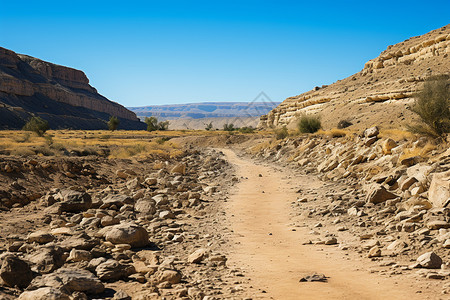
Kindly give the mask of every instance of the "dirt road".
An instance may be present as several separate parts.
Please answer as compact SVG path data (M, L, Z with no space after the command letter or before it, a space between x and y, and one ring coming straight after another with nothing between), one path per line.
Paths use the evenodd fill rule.
M290 203L298 198L297 189L303 187L318 187L323 184L313 176L306 176L288 179L288 174L276 170L271 166L258 165L251 161L240 158L231 150L223 150L229 162L235 166L237 174L241 179L230 199L227 211L233 232L232 241L234 245L231 251L230 264L242 268L250 279L255 292L251 298L272 299L438 299L438 295L418 293L413 280L409 276L389 277L367 272L371 262L367 259L361 259L356 255L348 254L337 246L301 245L309 239L308 228L294 226L290 217L292 210ZM299 282L299 278L316 272L324 274L329 277L328 283L314 282Z

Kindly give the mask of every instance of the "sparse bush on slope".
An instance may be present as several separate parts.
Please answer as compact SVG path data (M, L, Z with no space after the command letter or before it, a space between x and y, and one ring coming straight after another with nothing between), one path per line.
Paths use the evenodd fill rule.
M108 129L112 131L115 131L118 127L120 123L120 122L117 117L111 116L107 124L108 125Z
M436 138L445 140L447 135L450 131L450 76L446 75L432 76L426 80L423 89L415 95L415 102L410 109L420 117L420 123L408 126L409 130L414 133L426 135Z
M298 122L297 127L300 133L313 133L318 131L321 127L321 122L319 116L303 115L299 118Z

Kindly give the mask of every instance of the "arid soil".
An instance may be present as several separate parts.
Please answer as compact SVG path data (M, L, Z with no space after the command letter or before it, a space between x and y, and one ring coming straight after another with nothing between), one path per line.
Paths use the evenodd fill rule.
M190 137L175 139L184 149L182 154L172 158L155 156L147 158L111 159L92 156L82 157L34 157L2 156L0 160L1 191L0 276L0 299L330 299L447 299L449 290L448 249L444 242L448 235L446 209L419 211L420 218L414 215L417 204L407 215L403 209L385 210L390 207L365 201L367 194L354 176L341 177L317 167L331 158L327 151L317 160L300 166L300 158L292 159L292 152L310 144L310 139L286 140L266 145L268 138L241 135L213 137ZM342 140L323 141L315 137L315 145L321 145L311 151L303 150L301 159L313 159L316 152ZM435 256L421 260L422 265L417 265L416 260L424 252L431 252L441 260L437 268ZM299 280L318 273L325 282L303 282ZM438 172L446 171L447 157L440 155ZM410 223L393 221L396 214L407 217ZM388 248L397 240L401 250ZM251 150L257 144L262 145L257 152ZM423 230L431 223L435 227ZM370 150L378 154L376 146ZM348 167L353 172L364 172Z

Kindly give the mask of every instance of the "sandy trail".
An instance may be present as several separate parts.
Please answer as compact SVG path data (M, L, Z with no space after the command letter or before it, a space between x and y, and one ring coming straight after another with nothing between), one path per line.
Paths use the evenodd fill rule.
M298 188L320 186L322 183L312 176L297 177L295 184L289 182L286 175L269 166L257 165L251 161L239 158L232 150L225 149L224 152L229 162L234 165L238 176L243 177L237 185L235 193L231 195L227 211L234 234L231 240L234 244L230 258L230 264L245 269L245 274L250 277L252 286L259 291L253 298L282 299L427 299L426 295L416 293L408 277L390 278L368 272L363 261L351 258L336 246L325 246L321 247L301 244L310 238L307 229L292 227L289 215L292 210L289 203L296 200L299 195L295 193ZM322 273L330 277L328 283L300 283L299 278L315 272ZM267 293L260 293L263 289Z

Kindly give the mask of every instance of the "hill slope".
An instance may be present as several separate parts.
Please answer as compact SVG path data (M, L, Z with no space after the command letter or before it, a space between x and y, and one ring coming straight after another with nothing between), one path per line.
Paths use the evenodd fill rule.
M398 128L410 122L415 117L407 108L413 100L412 96L417 89L421 87L424 79L432 75L445 74L450 72L450 24L421 36L411 38L398 44L389 47L376 58L367 62L361 71L349 77L322 88L317 87L310 91L287 99L265 116L261 117L259 127L279 127L285 125L293 128L298 117L301 113L312 114L321 114L322 124L325 129L336 127L340 120L347 120L353 123L353 128L357 129L376 124L386 128Z
M89 85L89 80L82 71L46 62L29 56L17 54L10 50L0 47L0 129L20 129L30 117L34 115L39 116L49 121L51 128L56 129L61 128L84 129L106 129L106 123L110 116L117 116L121 121L120 129L144 129L146 125L139 121L135 114L119 104L111 101L99 94L96 89Z

